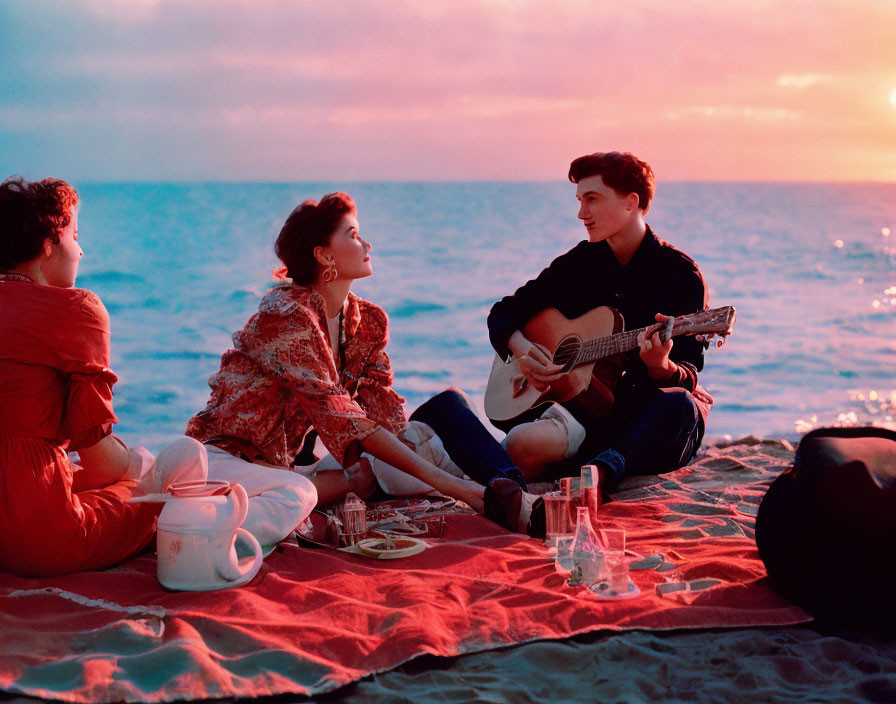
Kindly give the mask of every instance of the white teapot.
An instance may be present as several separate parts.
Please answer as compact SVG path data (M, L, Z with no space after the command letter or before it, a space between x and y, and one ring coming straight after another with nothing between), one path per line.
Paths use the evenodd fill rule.
M223 481L184 482L170 486L157 525L158 579L162 585L172 590L199 591L225 589L246 584L259 572L263 558L262 549L256 538L248 531L240 527L248 513L248 496L242 485ZM248 548L250 555L239 560L236 549L237 541L242 541Z

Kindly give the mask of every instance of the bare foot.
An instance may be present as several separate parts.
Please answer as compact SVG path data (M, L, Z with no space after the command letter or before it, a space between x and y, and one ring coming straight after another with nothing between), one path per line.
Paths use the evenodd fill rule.
M475 511L479 514L483 514L485 509L484 498L485 487L473 481L465 480L468 485L469 491L469 496L458 497L466 503Z
M356 494L362 499L366 500L374 493L377 488L378 484L376 477L373 472L369 461L366 457L362 457L359 461L359 469L352 474L349 480L350 490Z

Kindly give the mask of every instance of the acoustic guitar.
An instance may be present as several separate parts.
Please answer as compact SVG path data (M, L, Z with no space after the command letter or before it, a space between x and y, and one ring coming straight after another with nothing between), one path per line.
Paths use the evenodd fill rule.
M717 336L719 346L732 331L735 319L735 309L729 306L673 318L665 322L630 331L623 331L623 319L618 311L609 307L598 307L571 321L554 308L547 308L532 317L522 331L529 340L546 348L554 363L562 366L563 377L555 381L545 390L536 389L523 374L516 357L507 361L495 356L485 395L485 413L491 421L500 422L511 420L540 405L552 401L560 403L574 399L596 417L606 415L613 403L613 392L625 362L623 353L638 347L638 337L642 332L649 336L660 330L664 340L683 335L702 335L707 339Z

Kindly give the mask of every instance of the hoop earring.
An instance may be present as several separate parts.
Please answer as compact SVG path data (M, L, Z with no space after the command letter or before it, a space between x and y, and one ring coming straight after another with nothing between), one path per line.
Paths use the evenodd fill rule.
M327 267L322 274L322 279L325 283L329 283L337 279L338 275L338 272L336 268L335 261L330 260Z

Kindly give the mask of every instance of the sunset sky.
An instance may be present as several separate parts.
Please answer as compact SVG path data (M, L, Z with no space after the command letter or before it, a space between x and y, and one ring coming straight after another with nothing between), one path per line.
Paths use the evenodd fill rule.
M630 150L651 162L661 180L896 180L896 0L411 0L82 0L0 0L0 177L19 172L28 178L51 175L74 180L562 180L571 157L598 150Z

